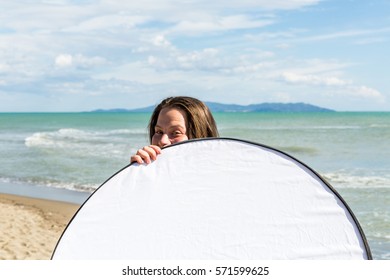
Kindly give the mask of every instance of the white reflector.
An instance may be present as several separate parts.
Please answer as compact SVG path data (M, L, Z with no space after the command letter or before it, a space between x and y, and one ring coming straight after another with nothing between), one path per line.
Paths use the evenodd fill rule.
M217 259L240 259L244 260L265 259L371 259L371 254L362 230L349 208L335 190L310 168L286 154L274 149L254 143L234 139L220 138L208 138L183 142L165 148L157 160L149 165L131 164L110 178L84 203L63 234L53 255L53 259L180 259L184 260Z

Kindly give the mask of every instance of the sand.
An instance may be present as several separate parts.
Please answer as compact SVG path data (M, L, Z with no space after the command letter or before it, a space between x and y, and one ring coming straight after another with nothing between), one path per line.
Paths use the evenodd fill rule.
M62 233L68 223L76 212L80 205L62 202L5 194L0 193L0 260L49 260Z

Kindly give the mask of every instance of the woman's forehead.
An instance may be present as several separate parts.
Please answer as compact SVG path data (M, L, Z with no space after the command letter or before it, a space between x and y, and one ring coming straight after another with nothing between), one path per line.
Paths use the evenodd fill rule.
M175 108L165 108L160 111L157 121L156 126L162 127L181 126L185 127L186 125L186 116L185 112L179 109Z

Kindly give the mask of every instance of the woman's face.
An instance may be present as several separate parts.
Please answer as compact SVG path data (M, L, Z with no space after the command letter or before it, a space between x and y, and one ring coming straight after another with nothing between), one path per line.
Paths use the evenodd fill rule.
M155 128L154 127L155 132L152 138L152 145L156 145L160 147L167 146L179 142L183 141L188 140L187 131L187 126L186 128L187 121L186 114L182 110L174 108L165 108L160 111Z

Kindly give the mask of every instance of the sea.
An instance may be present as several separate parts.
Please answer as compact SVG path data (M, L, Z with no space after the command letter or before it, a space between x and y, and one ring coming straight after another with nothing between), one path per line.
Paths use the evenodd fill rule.
M310 113L214 113L221 137L237 138L263 144L280 150L294 157L312 168L329 182L343 198L356 216L368 240L374 259L390 260L390 112L332 112ZM131 113L97 112L95 113L0 113L0 192L32 196L78 203L83 203L91 193L116 172L128 164L130 156L140 148L148 144L147 125L151 113Z

